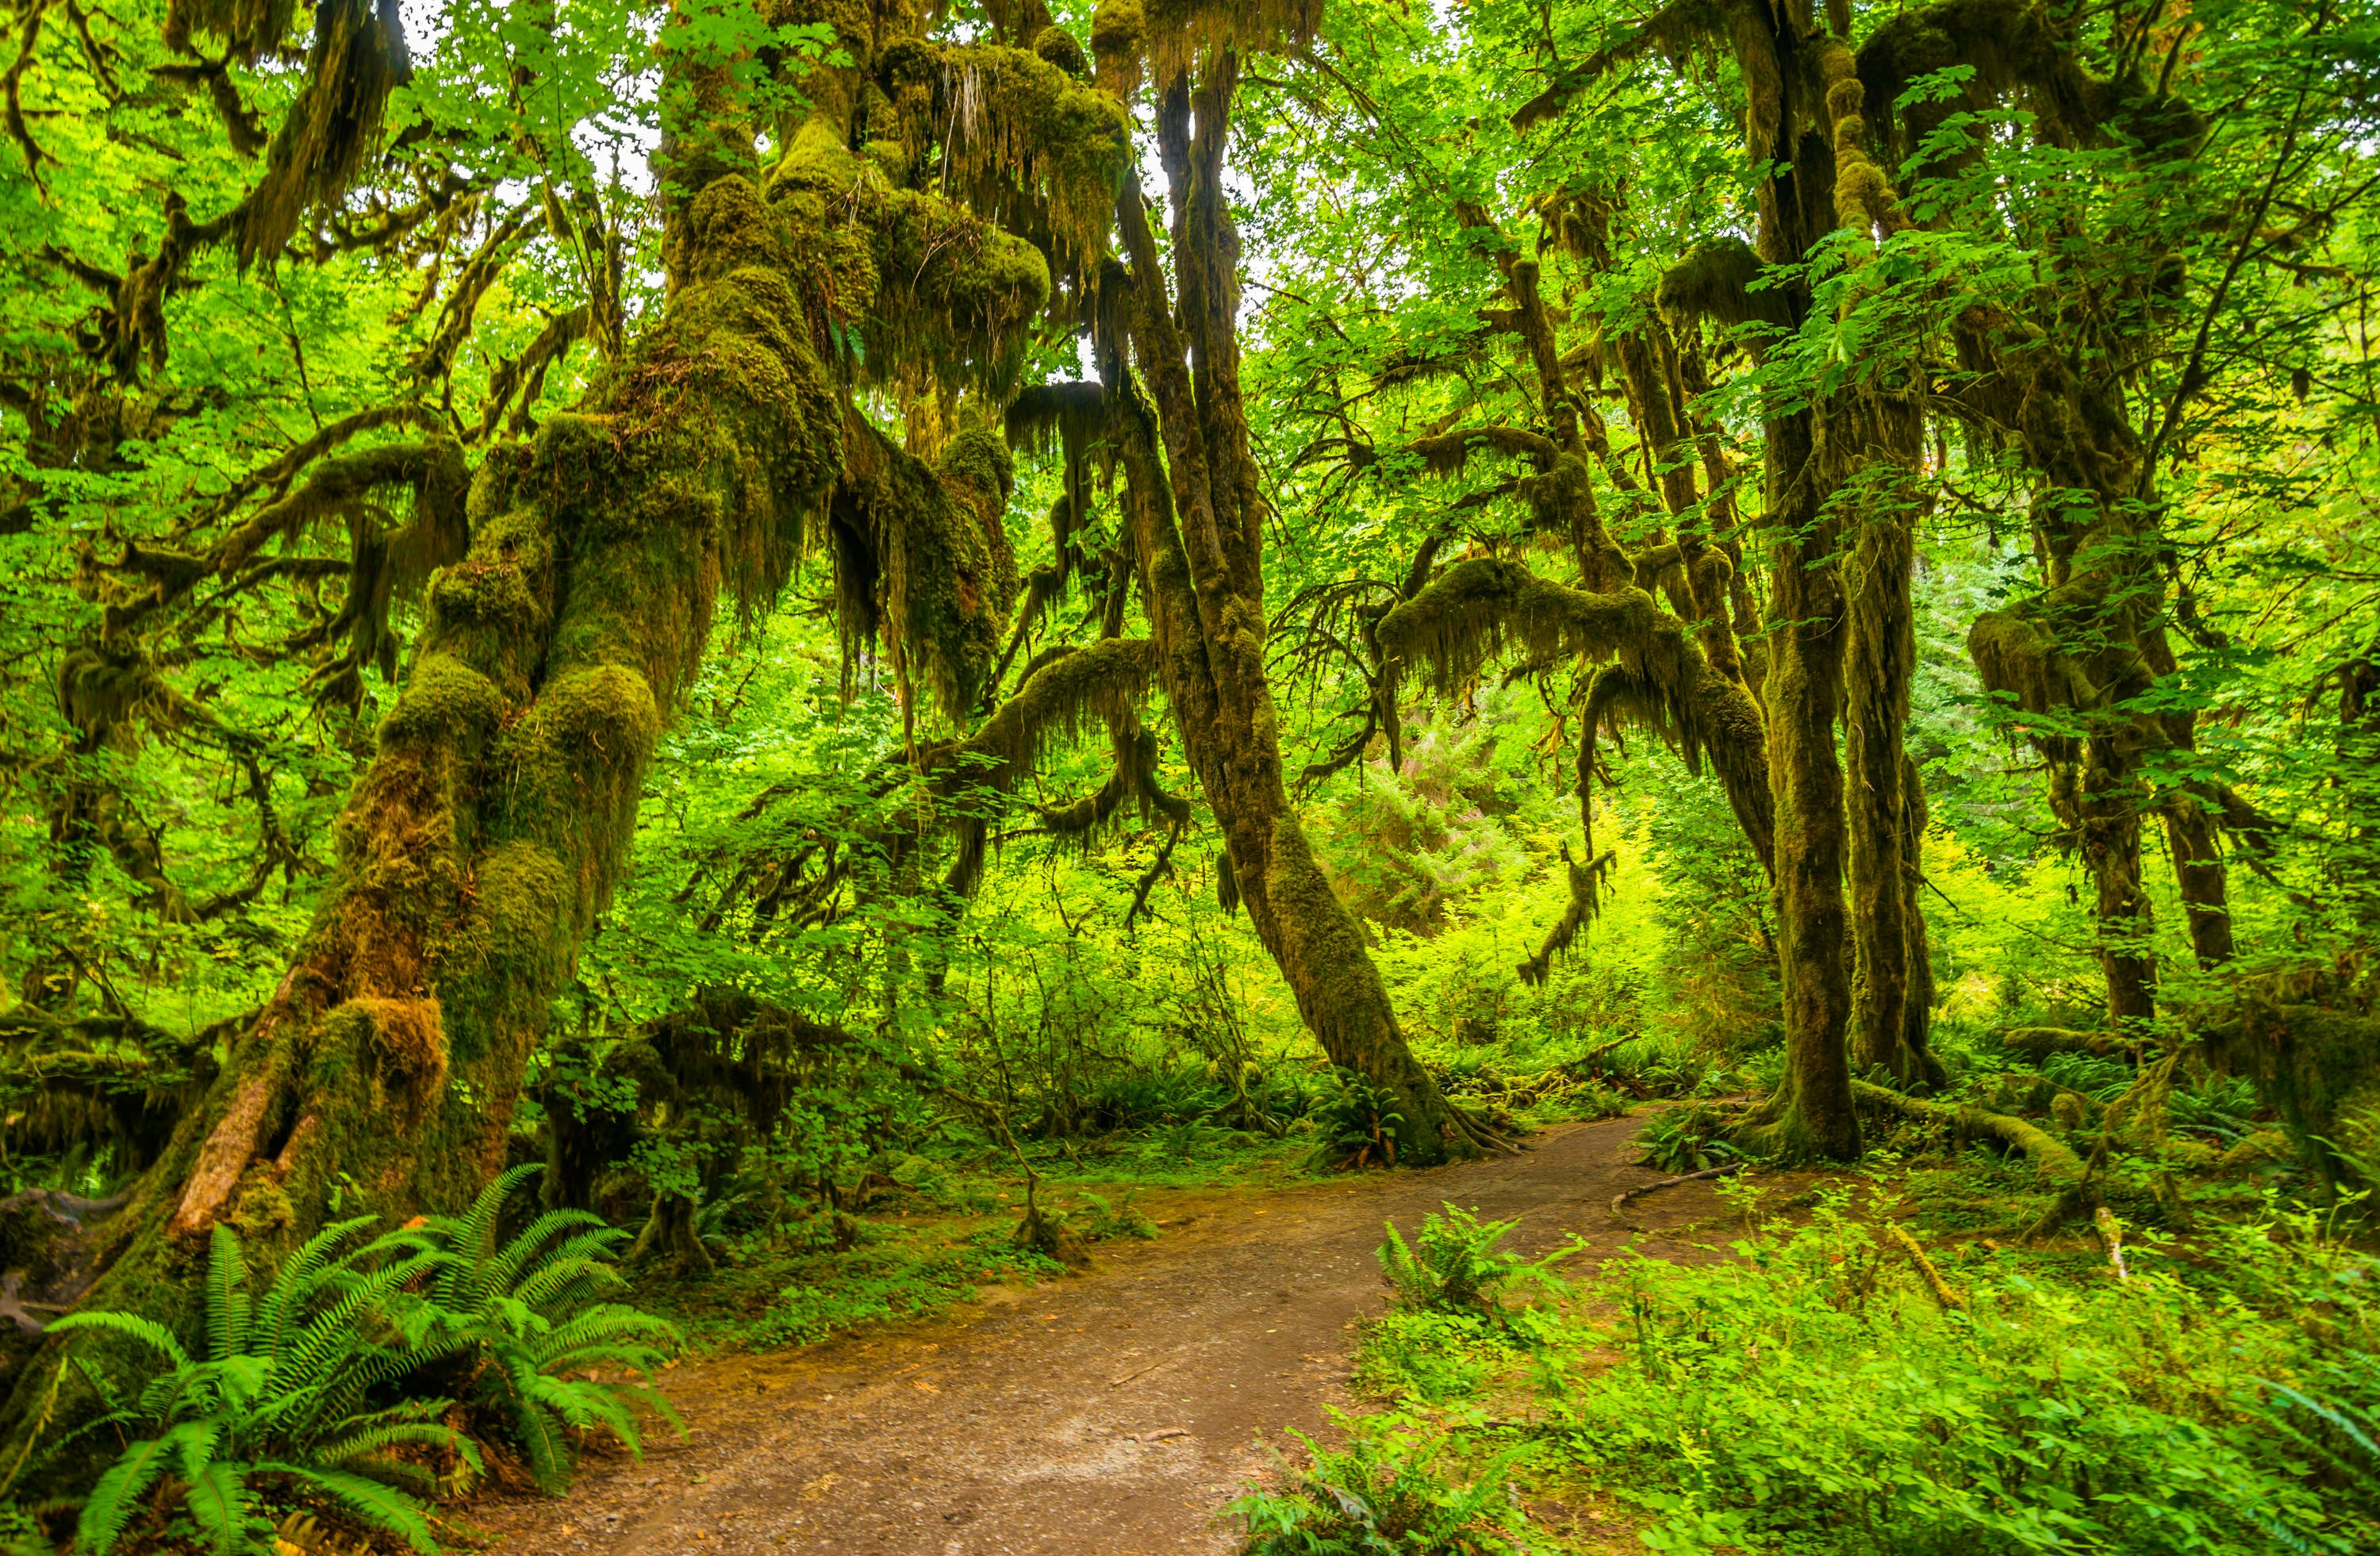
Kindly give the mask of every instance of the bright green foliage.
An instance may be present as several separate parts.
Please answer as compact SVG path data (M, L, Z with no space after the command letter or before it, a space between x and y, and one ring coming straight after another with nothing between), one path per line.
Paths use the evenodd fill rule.
M1564 1484L1597 1487L1641 1510L1645 1545L1672 1553L1754 1549L1830 1556L2103 1551L2142 1556L2239 1556L2278 1550L2357 1552L2380 1537L2380 1500L2373 1494L2373 1258L2338 1242L2310 1215L2255 1221L2220 1234L2204 1270L2131 1246L2129 1278L1935 1245L1929 1251L1952 1304L1928 1287L1899 1238L1854 1217L1836 1193L1802 1226L1774 1221L1733 1243L1734 1259L1698 1267L1633 1256L1579 1292L1569 1328L1552 1330L1538 1371L1542 1421L1517 1433ZM1494 1362L1495 1346L1472 1342L1473 1365Z
M1730 1145L1725 1137L1733 1126L1733 1119L1705 1103L1691 1102L1659 1111L1649 1119L1637 1142L1647 1162L1673 1174L1704 1172L1730 1161L1742 1161L1743 1153Z
M1514 1537L1525 1526L1503 1480L1524 1452L1517 1449L1491 1458L1461 1484L1439 1470L1436 1452L1397 1436L1354 1427L1345 1450L1327 1449L1300 1435L1312 1462L1285 1475L1282 1488L1250 1491L1226 1510L1245 1521L1249 1534L1243 1556L1365 1556L1391 1552L1403 1556L1521 1556L1529 1547Z
M1474 1212L1447 1202L1440 1212L1427 1215L1410 1246L1392 1222L1385 1225L1386 1239L1376 1254L1398 1306L1416 1311L1467 1314L1502 1319L1500 1292L1516 1280L1547 1281L1547 1266L1568 1249L1532 1262L1497 1246L1519 1224L1517 1221L1480 1223Z
M1511 1334L1475 1311L1401 1307L1365 1325L1354 1382L1362 1392L1391 1401L1441 1406L1475 1397L1510 1354Z
M269 1289L253 1293L239 1242L226 1227L215 1228L205 1273L203 1355L194 1357L169 1331L138 1315L105 1310L68 1315L50 1331L105 1333L148 1349L161 1364L77 1436L109 1429L138 1436L91 1488L79 1516L79 1538L92 1556L103 1556L148 1524L152 1489L176 1489L203 1548L220 1556L273 1550L266 1505L294 1501L334 1511L340 1518L431 1556L441 1548L419 1492L452 1489L482 1472L481 1456L468 1438L438 1418L450 1401L417 1396L392 1404L374 1402L444 1354L438 1342L390 1331L381 1319L395 1292L430 1275L443 1258L403 1234L352 1246L368 1219L327 1227L285 1260ZM443 1477L419 1461L421 1453L454 1460L456 1469Z
M1317 1111L1316 1121L1323 1137L1310 1160L1310 1165L1353 1170L1368 1166L1395 1165L1394 1131L1402 1117L1390 1100L1360 1076L1345 1071L1333 1072L1338 1091Z
M507 1240L499 1241L498 1227L509 1197L539 1169L524 1166L501 1174L460 1217L431 1217L418 1236L441 1257L419 1309L407 1316L455 1356L471 1402L519 1449L539 1488L558 1497L570 1487L577 1441L591 1432L606 1432L640 1458L637 1411L653 1411L676 1426L676 1415L650 1384L651 1374L680 1340L674 1325L623 1303L598 1299L627 1288L609 1259L630 1239L589 1212L563 1210L542 1213ZM644 1384L601 1380L605 1370L644 1375Z

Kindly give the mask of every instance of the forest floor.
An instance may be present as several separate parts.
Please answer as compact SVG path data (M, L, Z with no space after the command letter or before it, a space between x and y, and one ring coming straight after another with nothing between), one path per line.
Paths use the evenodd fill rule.
M802 1351L724 1356L674 1368L663 1381L691 1431L687 1441L656 1429L643 1463L590 1460L567 1500L484 1501L465 1517L516 1556L698 1552L946 1556L1100 1551L1125 1556L1229 1551L1235 1540L1215 1513L1291 1442L1283 1428L1324 1433L1329 1405L1345 1406L1357 1321L1381 1312L1385 1294L1374 1252L1390 1218L1407 1233L1447 1200L1520 1225L1505 1246L1535 1256L1578 1234L1588 1244L1572 1270L1618 1252L1633 1234L1608 1213L1613 1196L1663 1175L1634 1161L1643 1116L1546 1128L1514 1157L1416 1172L1369 1174L1273 1190L1182 1191L1140 1201L1167 1229L1156 1241L1104 1243L1090 1272L1025 1287L993 1287L934 1319L858 1332ZM1644 1252L1683 1260L1715 1257L1685 1237L1724 1209L1706 1184L1692 1184L1631 1204Z

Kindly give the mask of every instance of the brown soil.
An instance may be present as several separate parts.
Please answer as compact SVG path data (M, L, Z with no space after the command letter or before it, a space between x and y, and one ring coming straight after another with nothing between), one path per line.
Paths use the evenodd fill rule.
M1422 1172L1373 1174L1268 1194L1206 1197L1207 1210L1151 1243L1107 1244L1093 1272L1026 1289L993 1288L951 1318L851 1337L797 1353L735 1356L673 1371L667 1390L691 1427L690 1441L658 1437L643 1464L591 1462L565 1501L507 1501L482 1506L472 1518L509 1553L895 1553L899 1556L1230 1551L1235 1542L1215 1514L1287 1440L1283 1429L1324 1430L1326 1405L1350 1406L1345 1388L1356 1320L1380 1311L1383 1290L1374 1253L1387 1218L1407 1232L1444 1200L1522 1223L1506 1246L1535 1254L1580 1233L1595 1256L1616 1252L1631 1234L1607 1212L1612 1196L1661 1176L1633 1163L1638 1118L1548 1129L1520 1156ZM1695 1257L1675 1235L1719 1209L1707 1185L1695 1183L1630 1204L1648 1253Z

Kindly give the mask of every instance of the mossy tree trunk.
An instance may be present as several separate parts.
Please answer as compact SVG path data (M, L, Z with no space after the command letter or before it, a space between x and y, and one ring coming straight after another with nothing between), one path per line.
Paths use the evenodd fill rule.
M466 1201L502 1163L528 1053L625 860L646 766L664 720L697 670L722 577L791 553L800 516L822 495L839 466L837 399L787 281L789 236L747 171L686 193L667 314L579 412L553 417L531 442L495 450L473 483L469 553L433 578L413 663L337 825L338 871L293 966L254 1024L234 1040L220 1079L105 1232L91 1303L161 1310L180 1296L172 1273L218 1221L273 1241L302 1237L336 1209L409 1210Z
M851 416L836 332L866 337L871 362L913 353L939 375L997 376L1049 297L1048 267L1038 248L860 161L847 144L873 49L916 32L914 14L852 18L840 41L860 66L814 74L810 97L844 119L814 119L765 173L729 68L663 67L664 303L660 316L571 411L489 453L469 483L468 553L430 579L423 625L394 707L336 823L336 869L292 966L254 1022L232 1039L222 1073L114 1218L93 1228L78 1262L98 1277L79 1300L179 1319L194 1292L182 1276L219 1222L276 1249L338 1215L449 1208L468 1201L504 1163L530 1054L625 861L648 761L700 665L722 589L756 607L772 597L846 468ZM896 523L868 524L867 599L851 602L955 711L969 708L997 646L1005 603L975 509L1005 501L1005 456L980 432L941 470L870 446L868 476L907 476L918 490ZM5 1429L18 1434L59 1358L20 1373ZM1104 202L1129 143L1116 115L1113 161L1085 175ZM1065 91L1057 72L1026 56L1025 91Z
M1128 521L1164 685L1190 761L1223 834L1231 882L1321 1046L1334 1064L1359 1074L1394 1103L1399 1161L1417 1163L1477 1154L1499 1142L1450 1103L1412 1052L1359 927L1323 875L1286 792L1278 714L1266 669L1261 507L1238 374L1236 239L1222 184L1223 159L1240 64L1236 49L1223 45L1205 57L1195 91L1185 64L1157 88L1156 134L1173 197L1172 286L1137 187L1126 182L1117 211L1127 273L1111 272L1105 286L1122 288L1133 357L1149 389L1145 399L1115 338L1100 342L1106 398L1126 469Z
M1833 565L1838 526L1806 500L1808 467L1815 456L1806 412L1773 419L1767 426L1768 521L1771 529L1770 661L1767 682L1771 782L1776 821L1774 871L1787 1058L1787 1081L1773 1111L1779 1143L1788 1154L1850 1160L1862 1150L1845 1040L1850 1011L1850 943L1843 887L1847 846L1842 769L1834 735L1840 700L1845 624L1840 577Z
M1838 560L1843 524L1832 500L1844 474L1841 450L1824 448L1817 413L1797 407L1773 411L1765 423L1765 524L1771 535L1770 645L1766 693L1777 824L1775 879L1788 1068L1785 1085L1770 1109L1778 1143L1789 1154L1848 1160L1863 1149L1845 1041L1851 1011L1852 944L1843 888L1849 846L1843 772L1835 736L1842 708L1847 607ZM1730 34L1748 91L1747 152L1775 171L1759 185L1755 250L1765 265L1799 265L1838 224L1836 148L1822 128L1830 117L1814 55L1824 56L1829 42L1802 15L1748 7ZM1812 308L1807 285L1787 286L1783 305L1797 326ZM1888 738L1898 751L1899 724Z

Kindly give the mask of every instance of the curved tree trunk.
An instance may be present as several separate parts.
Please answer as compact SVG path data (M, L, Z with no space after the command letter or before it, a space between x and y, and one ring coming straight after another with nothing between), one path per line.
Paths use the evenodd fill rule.
M431 578L422 629L396 700L336 825L337 869L292 967L122 1211L83 1241L81 1301L176 1318L194 1294L181 1277L217 1223L285 1248L337 1214L412 1212L465 1204L503 1163L528 1057L626 858L648 760L700 664L722 588L763 603L785 579L808 520L845 472L846 385L832 368L831 320L920 350L941 372L991 371L1047 299L1047 270L1036 248L940 199L863 176L847 144L860 69L812 77L813 115L764 176L732 71L671 63L663 91L666 307L574 412L552 416L529 441L494 447L470 482L468 553ZM974 498L929 469L920 491L875 537L874 572L912 580L888 591L886 636L927 668L946 707L965 710L996 645L1003 609L982 540L954 516ZM57 1360L19 1376L6 1429L18 1433ZM1027 55L1014 66L1036 91L1066 90L1055 68ZM863 61L875 44L863 24L842 45Z
M748 172L720 176L686 200L670 311L583 411L553 417L530 444L497 449L473 483L469 553L434 578L413 664L337 826L339 868L295 964L254 1024L237 1038L215 1086L93 1247L93 1303L163 1311L181 1297L175 1273L219 1221L274 1242L299 1239L338 1208L401 1211L465 1202L501 1164L529 1050L624 863L646 767L664 718L696 672L722 574L748 558L791 554L797 517L823 492L839 466L837 398L779 272L757 268L784 238Z
M1156 131L1173 195L1173 298L1138 188L1127 180L1116 208L1129 274L1103 284L1125 288L1132 350L1155 403L1143 399L1116 339L1100 342L1105 399L1126 470L1126 513L1161 674L1187 754L1224 836L1231 881L1326 1054L1394 1100L1400 1161L1420 1162L1476 1154L1498 1142L1448 1102L1411 1050L1358 926L1320 870L1288 798L1280 748L1280 721L1264 663L1262 511L1241 395L1236 333L1238 247L1220 178L1239 56L1226 46L1207 60L1195 97L1186 73L1160 87Z

